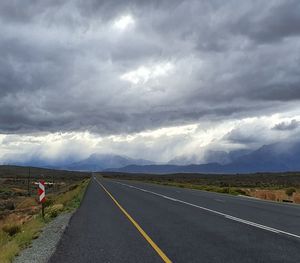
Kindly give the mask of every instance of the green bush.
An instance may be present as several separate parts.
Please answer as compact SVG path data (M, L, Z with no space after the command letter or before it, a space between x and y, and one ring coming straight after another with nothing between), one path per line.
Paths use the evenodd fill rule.
M70 191L71 191L77 188L78 186L78 184L73 184L75 185L71 185L68 189Z
M11 224L9 225L4 225L2 228L2 230L8 234L9 236L13 236L21 231L21 229L20 225L15 224Z
M13 202L8 202L4 204L4 209L7 210L14 210L15 208L15 206Z
M57 210L54 210L50 211L50 215L49 213L50 217L50 218L54 218L57 217L59 212Z
M294 188L288 188L288 190L287 188L285 192L288 196L292 196L295 191L296 193L296 189Z
M247 195L245 191L241 189L237 188L230 188L229 190L229 194L234 195Z
M54 218L56 217L62 212L64 207L63 204L56 204L52 206L51 206L48 211L48 214L50 218Z
M223 187L225 188L221 188L218 192L222 193L226 193L226 194L230 193L230 189L227 187Z
M52 205L53 204L53 200L49 197L47 197L44 203L44 207L48 207Z

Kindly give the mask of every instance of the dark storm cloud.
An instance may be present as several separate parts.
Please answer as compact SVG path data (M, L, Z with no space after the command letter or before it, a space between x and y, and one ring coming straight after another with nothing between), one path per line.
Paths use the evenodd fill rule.
M300 99L300 49L299 24L300 1L294 1L208 1L71 1L25 1L1 1L0 6L0 29L2 33L0 41L0 133L20 133L38 131L88 131L104 134L116 134L136 132L151 128L198 122L204 119L216 120L249 116L277 112L281 107ZM120 78L126 73L144 71L150 76L157 74L165 63L172 63L173 69L167 74L134 84ZM129 14L136 20L134 26L121 32L112 27L118 17Z
M289 122L282 122L275 125L272 129L282 131L286 131L293 130L299 127L300 125L300 121L298 121L294 119Z
M286 1L269 1L270 8L266 9L262 9L260 14L257 14L257 10L253 9L245 13L237 22L234 27L235 31L247 36L251 39L256 42L265 43L274 42L282 40L287 37L300 36L300 27L298 26L300 23L300 6L299 1L295 0L288 0Z
M224 139L229 141L233 143L246 144L256 143L256 142L261 139L257 136L257 134L250 132L246 132L242 129L238 129L238 128L233 130L224 136Z

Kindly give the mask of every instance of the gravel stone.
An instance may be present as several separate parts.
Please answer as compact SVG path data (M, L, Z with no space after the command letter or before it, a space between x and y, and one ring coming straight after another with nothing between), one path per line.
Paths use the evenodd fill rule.
M68 224L71 217L73 213L65 213L58 216L45 227L39 237L33 241L30 247L25 249L26 250L21 251L20 255L15 258L14 263L47 263L51 256L55 251L57 245Z

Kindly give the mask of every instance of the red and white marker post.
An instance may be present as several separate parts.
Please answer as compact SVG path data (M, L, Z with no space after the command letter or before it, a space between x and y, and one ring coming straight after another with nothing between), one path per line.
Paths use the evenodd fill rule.
M39 201L42 205L42 215L44 219L44 202L46 201L45 194L46 194L45 191L45 181L41 180L40 180L38 184L38 189Z

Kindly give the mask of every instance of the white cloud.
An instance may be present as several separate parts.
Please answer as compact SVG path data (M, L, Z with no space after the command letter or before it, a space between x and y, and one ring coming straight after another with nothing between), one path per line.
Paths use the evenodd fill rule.
M123 74L120 78L123 80L129 81L133 84L144 84L150 80L154 80L167 75L171 72L174 67L173 63L168 62L166 63L159 63L154 65L148 66L141 66L136 69Z
M71 157L76 160L84 158L93 153L110 153L130 156L136 158L144 158L160 162L166 162L177 156L194 156L200 163L206 150L219 150L228 151L239 148L258 147L266 143L271 143L277 140L284 140L299 134L299 130L287 131L282 132L272 129L274 124L290 120L286 113L260 117L246 118L238 120L224 121L212 123L210 122L203 122L186 125L167 127L140 132L132 134L100 136L89 132L72 132L41 134L17 135L0 135L0 146L1 148L0 157L3 161L11 159L20 160L29 159L33 156L38 156L50 161L66 159Z
M115 20L113 24L114 28L115 28L122 31L123 30L124 30L135 24L135 21L131 15L124 15L120 17Z

